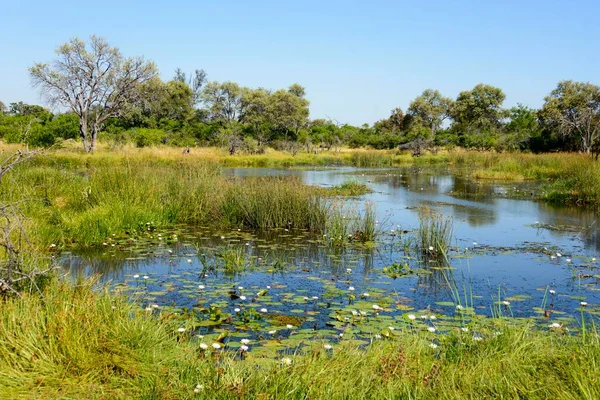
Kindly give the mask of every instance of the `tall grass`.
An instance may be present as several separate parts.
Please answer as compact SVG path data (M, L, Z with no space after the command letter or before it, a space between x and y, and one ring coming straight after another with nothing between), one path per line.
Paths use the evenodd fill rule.
M447 253L451 243L453 228L453 221L451 217L447 217L434 211L427 207L419 208L419 227L416 234L418 250L422 255L428 258L443 261L447 260Z
M331 399L405 398L444 399L479 398L600 398L600 383L596 374L600 360L600 344L597 333L590 330L586 337L537 330L528 325L512 325L503 320L475 322L467 333L457 330L436 337L437 348L433 348L430 334L421 330L410 330L364 347L345 337L328 352L316 343L308 349L290 356L291 364L252 356L252 348L243 360L235 350L203 351L179 316L159 310L148 312L123 298L93 289L94 281L80 281L76 283L58 283L47 287L43 297L29 295L4 301L0 321L0 388L3 398L144 398L177 399L181 398L250 399L324 398ZM474 340L473 332L477 332L480 340ZM176 330L181 326L187 329L181 333Z

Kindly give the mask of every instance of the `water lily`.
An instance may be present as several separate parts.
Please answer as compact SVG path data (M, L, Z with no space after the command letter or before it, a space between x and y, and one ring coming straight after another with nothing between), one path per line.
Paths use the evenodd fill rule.
M199 384L193 389L194 393L200 393L203 389L204 391L204 385Z
M200 343L199 347L203 350L207 350L208 349L208 345L204 343Z
M304 295L304 300L307 301L309 300L309 297L305 296Z
M204 285L200 285L199 284L198 289L203 290L205 289L205 286Z
M580 305L584 307L585 307L589 304L587 302L583 301L579 303L581 304Z
M433 246L429 246L429 251L433 251L434 249L434 247Z
M189 263L192 263L192 259L187 259L188 264Z
M459 304L460 305L456 305L456 309L458 310L462 310L464 307L463 306Z
M379 311L383 310L383 308L376 304L373 304L372 307L374 310Z
M271 289L271 286L267 285L266 287L267 289Z
M348 268L346 270L347 273L351 273L352 271L352 269Z
M148 306L150 307L147 307L146 306L145 311L150 312L154 311L153 310L152 307Z
M413 314L409 314L408 316L409 320L413 320L412 321L416 320L416 316Z
M467 332L470 330L466 327L461 327L461 331L466 332Z
M435 320L438 318L434 315L432 315L428 318L431 320Z
M262 308L261 307L260 312L265 313L267 312L267 309L266 308Z
M133 278L138 279L140 276L141 275L135 274L133 277Z
M146 276L143 276L144 281L145 280L149 279L149 276L145 275Z
M185 331L186 329L182 327L181 327L176 330L180 333L186 332Z
M365 298L370 296L370 294L366 292L362 294L362 297L366 297Z
M240 296L239 299L244 301L245 300L247 299L246 296Z
M502 304L506 306L510 305L510 302L505 300L505 301L502 302Z
M556 255L558 257L562 257L562 254L557 252Z
M596 262L596 258L592 258L591 260L592 262Z
M225 239L225 236L223 236L219 237L223 240Z
M240 342L245 345L249 344L250 342L250 340L248 339L244 339L246 338L242 339L241 340Z
M212 347L217 350L221 348L221 344L215 342L215 343L212 344Z
M328 344L325 344L324 347L325 350L331 350L333 348L332 345Z
M243 352L247 352L249 348L247 347L249 346L243 345L241 347L240 345L240 350Z
M387 328L391 331L394 331L396 329L394 327L390 326Z
M314 300L318 300L320 298L317 296L312 296L313 301Z
M433 327L428 327L428 331L432 333L435 333L436 331L437 330Z
M276 330L272 330L268 332L271 336L272 335L276 334L277 331Z
M560 328L562 325L558 323L555 322L555 323L550 324L549 327L550 328Z
M571 263L571 259L569 258L567 258L566 261L567 263Z
M551 295L555 295L556 293L556 291L554 290L549 290L549 292Z
M438 347L438 345L434 343L430 343L429 346L433 349L437 349Z
M425 315L421 315L420 318L424 320L428 319L427 318L427 316Z
M239 290L243 290L245 288L241 286L238 286L238 287Z
M356 289L352 286L351 286L347 289L350 291L354 291Z
M239 313L241 311L240 308L236 308L233 310L237 313Z
M289 324L287 324L286 327L288 329L292 329L295 327L293 325Z
M291 365L292 363L292 359L287 357L285 357L281 359L281 362L286 365Z
M157 304L152 304L152 308L157 309L159 308L159 305Z

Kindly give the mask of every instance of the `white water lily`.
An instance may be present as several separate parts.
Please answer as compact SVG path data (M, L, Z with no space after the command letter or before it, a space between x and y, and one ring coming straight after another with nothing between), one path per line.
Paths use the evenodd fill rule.
M425 315L421 315L420 318L424 320L428 319L427 318L427 316Z
M189 263L192 263L192 259L187 259L188 264Z
M549 292L551 295L555 295L556 293L556 291L554 290L549 290Z
M133 277L133 278L138 279L140 276L137 274L136 273Z
M185 331L186 329L182 327L181 327L176 330L180 333L186 332Z
M505 301L502 302L502 304L506 306L510 305L510 302L505 300Z
M434 343L430 343L429 346L433 349L437 349L438 347L438 345Z
M370 295L370 294L366 292L361 295L364 297L369 297Z
M215 343L212 344L212 347L215 349L219 349L221 348L221 344L215 342Z
M351 286L347 289L350 291L354 291L356 289L352 286Z
M429 251L433 251L434 249L434 247L433 246L429 246Z
M149 280L149 276L145 275L144 277L143 275L143 279L147 280L148 278Z
M567 263L571 263L571 259L569 258L567 258L566 261Z
M276 330L272 330L268 332L271 336L272 335L276 334L277 331Z
M204 385L199 384L193 389L194 393L200 393L203 389L204 391Z
M288 329L292 329L295 327L293 325L289 324L287 324L286 327Z
M470 330L466 327L461 327L461 331L466 332L467 332Z
M287 357L281 359L281 362L286 365L291 365L292 363L292 359Z
M266 308L262 308L261 307L260 312L265 313L267 312L267 309Z
M244 301L245 300L247 299L246 296L240 296L239 299Z
M238 287L239 290L243 290L245 288L241 286L238 286Z
M375 310L379 311L383 310L383 308L376 304L374 304L373 303L372 308Z
M325 344L324 347L325 350L331 350L333 348L332 345L328 344Z
M596 262L596 258L592 258L591 260L592 262Z
M458 310L462 310L464 307L463 306L459 304L460 305L456 305L456 309Z
M310 300L309 297L305 296L303 299L306 301Z
M557 252L556 255L558 257L562 257L562 254Z
M147 307L146 306L145 311L150 312L151 312L153 311L152 307Z
M271 286L267 285L266 287L267 289L271 289Z
M320 298L317 296L312 296L313 301L314 300L318 300Z
M352 269L348 268L346 270L347 273L351 273L352 271Z
M581 304L580 305L584 307L588 305L588 303L584 301L583 301L579 303Z
M438 318L434 315L432 315L428 318L431 320L435 320Z
M225 236L220 236L220 237L222 240L225 239Z
M436 331L437 330L433 327L428 327L428 331L432 333L435 333Z
M238 313L242 310L240 308L236 308L233 310L237 313Z
M159 305L157 304L152 304L152 306L151 307L155 309L158 309L159 307Z
M246 338L242 339L241 340L240 342L245 345L249 344L250 342L250 340L248 339L244 339Z
M391 331L394 331L396 329L394 327L390 326L387 328Z
M200 285L199 284L198 289L203 290L205 289L205 286L204 285Z
M413 314L409 314L408 316L409 320L413 320L412 321L416 320L416 316Z
M549 327L550 328L560 328L561 326L561 324L555 322L555 323L550 324Z
M208 345L204 343L200 343L199 347L204 350L207 350L208 349Z
M241 347L240 345L240 350L243 352L247 352L249 348L247 347L249 346L243 345Z

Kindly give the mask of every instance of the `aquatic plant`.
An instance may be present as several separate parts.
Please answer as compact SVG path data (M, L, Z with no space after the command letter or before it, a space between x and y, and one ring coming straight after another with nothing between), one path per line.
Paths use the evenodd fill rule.
M417 250L424 258L442 261L447 260L447 254L451 244L453 228L453 221L451 217L447 217L434 211L427 207L421 207L418 212L420 225L416 233L417 243Z

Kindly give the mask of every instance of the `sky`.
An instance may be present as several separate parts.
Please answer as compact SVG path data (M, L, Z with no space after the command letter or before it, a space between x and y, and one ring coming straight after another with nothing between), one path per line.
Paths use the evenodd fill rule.
M244 86L277 89L298 83L304 86L311 104L311 118L329 118L340 123L369 124L387 117L396 106L406 110L412 100L428 87L452 98L482 82L502 88L507 97L504 106L511 107L518 103L540 108L544 98L562 79L600 83L600 1L509 0L501 1L351 1L326 0L280 1L229 1L225 0L167 1L107 0L100 2L64 1L0 1L0 100L7 104L18 101L43 105L38 92L31 85L27 69L35 63L51 61L58 46L73 37L85 39L94 34L104 37L127 56L143 56L155 62L165 80L171 79L177 66L188 72L204 68L210 80L237 82Z

